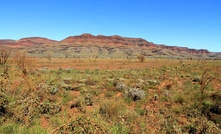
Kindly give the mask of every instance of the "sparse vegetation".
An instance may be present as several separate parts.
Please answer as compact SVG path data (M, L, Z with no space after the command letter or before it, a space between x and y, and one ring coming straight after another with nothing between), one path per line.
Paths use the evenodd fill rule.
M221 133L221 93L220 86L221 74L220 61L210 61L182 60L182 63L178 60L156 59L146 59L145 64L138 62L136 58L128 61L117 59L103 59L97 58L97 60L68 58L66 59L53 58L53 62L45 58L27 59L27 55L19 55L15 58L9 59L6 65L0 67L0 90L0 133L48 133L52 134L63 133L109 133L113 134L122 133ZM36 65L30 64L29 60L37 60ZM105 64L110 64L107 70ZM136 63L132 67L131 63ZM30 88L33 90L25 90Z

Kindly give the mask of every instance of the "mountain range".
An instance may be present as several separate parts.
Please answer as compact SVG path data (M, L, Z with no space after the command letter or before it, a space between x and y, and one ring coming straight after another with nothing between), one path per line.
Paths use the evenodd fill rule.
M90 34L81 34L83 35L70 36L60 41L53 40L41 37L33 37L23 38L18 40L0 39L0 46L5 47L9 49L14 52L21 51L26 51L30 56L47 57L45 56L62 57L99 57L103 58L107 57L114 58L124 58L129 57L133 58L139 55L143 55L147 57L160 58L196 58L217 59L221 59L221 53L215 52L210 52L205 49L191 49L186 47L170 46L160 44L156 44L147 41L141 38L134 38L122 37L117 35L109 36L99 35L95 36Z

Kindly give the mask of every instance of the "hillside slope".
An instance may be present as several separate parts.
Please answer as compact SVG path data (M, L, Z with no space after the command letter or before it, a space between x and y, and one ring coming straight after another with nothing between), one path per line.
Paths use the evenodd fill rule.
M198 50L185 47L172 46L160 45L149 42L141 38L134 38L122 37L117 35L111 36L98 35L96 36L89 34L83 34L81 35L68 37L60 41L51 40L46 38L39 37L35 37L23 38L19 40L0 40L0 45L10 48L13 51L18 51L25 50L32 56L38 56L43 57L48 55L56 57L105 57L116 58L135 57L138 55L143 55L147 57L151 57L174 58L190 58L188 57L197 58L202 58L221 59L221 53L216 53L210 52L206 49L202 49Z

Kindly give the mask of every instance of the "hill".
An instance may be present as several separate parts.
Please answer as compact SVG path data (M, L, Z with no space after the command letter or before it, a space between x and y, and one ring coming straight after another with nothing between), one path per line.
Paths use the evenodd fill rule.
M39 37L35 37L23 38L19 40L0 40L0 45L10 48L14 51L18 51L25 50L32 56L40 56L40 57L49 55L56 57L105 57L116 58L135 57L139 55L143 55L147 57L175 58L190 58L188 57L196 58L200 58L221 59L221 54L219 53L210 52L205 49L191 49L186 47L170 46L160 44L156 44L147 41L141 38L134 38L122 37L117 35L111 36L98 35L96 36L89 34L83 34L81 35L68 37L60 41L51 40L46 38Z

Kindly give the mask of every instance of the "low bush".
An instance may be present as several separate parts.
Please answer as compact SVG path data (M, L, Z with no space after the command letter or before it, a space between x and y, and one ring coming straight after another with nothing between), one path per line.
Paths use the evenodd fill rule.
M126 90L125 91L124 95L125 97L129 97L132 98L135 102L137 100L141 100L143 97L144 99L144 97L146 94L144 90L136 88L130 88Z
M50 134L59 133L68 133L85 134L93 134L97 133L99 134L103 133L107 134L110 133L107 128L107 125L103 123L93 119L86 116L78 116L77 118L73 120L66 124L64 124L50 132Z
M104 117L107 119L111 119L119 117L124 111L125 111L126 107L125 103L120 99L116 99L118 100L104 100L102 103L101 101L99 113Z
M137 57L140 62L144 62L145 60L145 56L141 55L137 56Z

